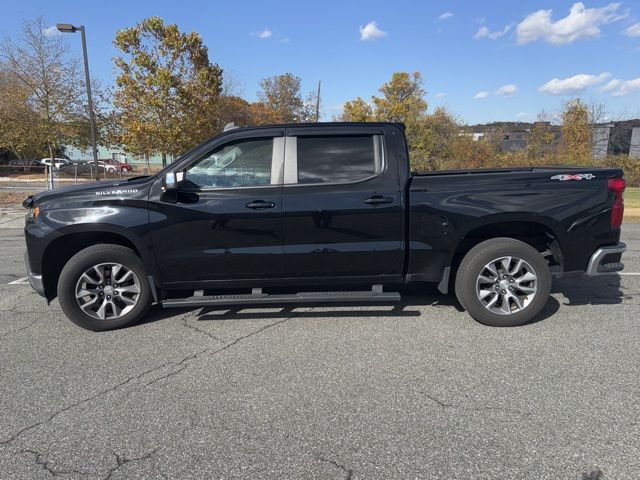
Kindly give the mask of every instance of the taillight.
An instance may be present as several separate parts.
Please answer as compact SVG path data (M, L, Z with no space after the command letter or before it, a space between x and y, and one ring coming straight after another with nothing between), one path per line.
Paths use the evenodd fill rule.
M611 216L611 224L612 228L618 228L622 225L624 210L624 206L623 193L626 187L626 180L622 178L610 178L608 181L608 191L615 193L614 203Z

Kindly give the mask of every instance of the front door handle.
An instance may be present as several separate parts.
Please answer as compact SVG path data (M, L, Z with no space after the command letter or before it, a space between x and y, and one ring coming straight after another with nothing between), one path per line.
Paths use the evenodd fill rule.
M262 209L273 208L275 207L275 203L271 202L267 202L262 200L257 200L250 202L246 203L246 207L252 209Z
M386 204L391 203L395 200L394 199L393 197L384 196L380 195L374 195L370 197L363 200L364 203L371 205Z

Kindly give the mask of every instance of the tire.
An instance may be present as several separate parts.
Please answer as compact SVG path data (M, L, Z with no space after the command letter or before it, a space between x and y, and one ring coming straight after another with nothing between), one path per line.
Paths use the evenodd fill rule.
M114 329L134 324L144 316L152 302L152 293L141 259L130 249L123 246L110 244L98 244L82 250L71 258L63 268L58 281L58 295L60 304L65 315L73 322L83 328L94 331L102 331ZM86 296L76 299L76 292L82 293L87 292ZM84 280L90 279L93 283ZM110 301L106 302L107 297Z
M460 264L455 281L455 293L461 305L477 321L486 325L500 327L520 326L529 322L544 308L549 298L551 285L551 276L547 262L538 251L526 243L510 238L494 238L478 244L467 253ZM532 274L536 279L530 280ZM497 263L492 262L499 259Z

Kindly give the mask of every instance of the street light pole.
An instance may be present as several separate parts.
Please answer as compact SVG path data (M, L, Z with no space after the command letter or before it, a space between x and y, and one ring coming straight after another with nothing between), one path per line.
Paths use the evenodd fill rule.
M74 33L80 29L81 35L86 83L86 84L90 122L90 131L94 164L95 170L95 180L100 181L99 173L98 154L96 140L96 131L95 118L92 100L89 69L87 49L86 42L85 29L84 25L76 27L70 24L57 24L57 28L60 32L69 33Z

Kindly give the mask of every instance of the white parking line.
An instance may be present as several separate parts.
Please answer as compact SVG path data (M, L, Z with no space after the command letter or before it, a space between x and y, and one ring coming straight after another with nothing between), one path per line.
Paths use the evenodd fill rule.
M28 279L27 277L23 277L16 280L7 283L10 285L14 285L29 284Z

